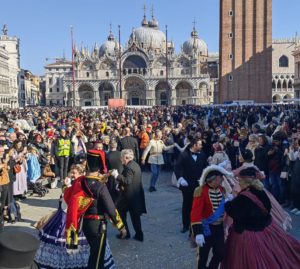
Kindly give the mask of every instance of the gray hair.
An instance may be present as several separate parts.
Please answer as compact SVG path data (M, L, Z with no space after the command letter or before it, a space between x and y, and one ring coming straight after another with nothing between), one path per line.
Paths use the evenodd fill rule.
M133 150L129 149L125 149L121 151L121 158L125 158L129 160L133 160L134 159L134 155Z
M111 140L109 145L110 149L116 149L118 145L116 141L115 140Z

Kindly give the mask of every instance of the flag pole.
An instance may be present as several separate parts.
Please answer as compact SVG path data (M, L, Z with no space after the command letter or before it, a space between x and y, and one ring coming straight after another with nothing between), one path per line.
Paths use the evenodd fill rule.
M122 77L121 62L121 32L120 27L122 26L118 25L118 29L119 45L119 89L120 93L119 94L119 98L122 99Z
M73 33L73 26L71 26L71 35L72 51L72 83L73 99L73 107L77 106L76 105L75 96L75 78L74 61L74 50Z

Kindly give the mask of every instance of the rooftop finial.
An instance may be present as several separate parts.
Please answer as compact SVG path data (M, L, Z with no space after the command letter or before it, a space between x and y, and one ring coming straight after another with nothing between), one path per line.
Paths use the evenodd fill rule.
M152 3L151 12L152 18L154 18L154 7Z
M7 35L8 29L6 25L7 24L4 24L2 30L3 34L6 35Z
M194 17L193 26L193 30L191 34L191 35L193 38L197 38L198 36L198 32L196 30L196 21Z
M146 18L146 5L145 3L143 7L144 13L144 18Z
M110 41L114 41L114 39L115 39L113 34L112 31L112 24L111 22L109 26L110 28L108 39Z
M148 26L148 22L146 18L146 4L144 4L143 11L144 9L144 14L142 22L142 26Z
M193 31L197 30L196 29L196 21L194 17L193 26Z

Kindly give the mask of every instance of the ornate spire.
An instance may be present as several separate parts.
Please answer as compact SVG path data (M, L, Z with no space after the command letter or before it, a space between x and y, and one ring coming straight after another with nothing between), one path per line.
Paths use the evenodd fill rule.
M112 32L112 25L110 22L110 29L108 39L110 41L114 41L115 39L115 38Z
M193 31L191 32L191 36L194 38L198 38L198 33L196 29L196 22L194 18L193 25Z
M144 14L143 19L141 24L143 25L141 26L148 26L148 22L146 18L146 6L144 3L143 11L144 9Z
M155 18L154 13L154 7L152 4L151 13L152 19L153 20L149 21L149 26L154 28L158 28L158 22Z

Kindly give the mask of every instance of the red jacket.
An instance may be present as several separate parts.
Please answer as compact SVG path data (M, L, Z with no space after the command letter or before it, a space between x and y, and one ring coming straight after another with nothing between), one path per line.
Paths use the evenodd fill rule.
M190 217L191 219L191 224L194 235L198 234L203 233L202 226L202 220L207 218L211 216L214 212L213 211L213 206L209 196L209 187L207 184L202 187L197 187L194 192L194 195L192 208ZM220 191L224 194L225 192L223 188L219 187Z

